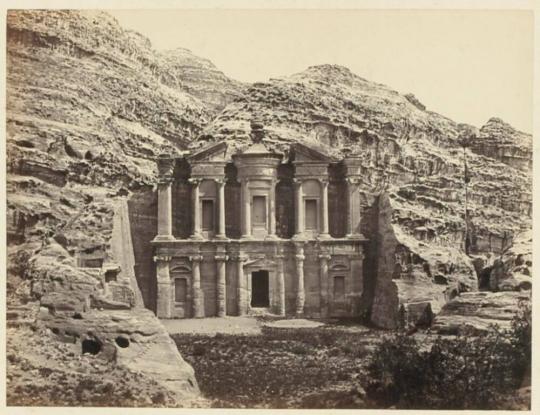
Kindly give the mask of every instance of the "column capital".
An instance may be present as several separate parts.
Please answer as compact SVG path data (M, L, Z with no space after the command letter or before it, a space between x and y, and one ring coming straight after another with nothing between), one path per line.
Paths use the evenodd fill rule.
M331 255L329 254L322 253L318 255L319 259L328 261L329 260L331 259Z
M198 186L204 179L199 177L193 177L188 179L188 182L194 185Z
M174 177L171 175L169 176L159 176L158 179L158 185L169 185L174 181Z
M303 261L305 258L306 257L302 254L296 254L295 257L297 261Z
M158 255L153 256L153 258L154 262L158 263L159 262L167 262L171 261L172 257L172 256L158 254Z
M238 254L231 258L238 262L244 262L248 260L249 259L248 256L247 256L243 254Z
M202 255L194 255L189 257L190 261L195 262L199 262L203 260L203 259Z
M285 255L281 254L276 254L278 255L274 255L274 258L278 260L281 260L285 258Z
M326 177L320 177L316 179L324 186L328 186L329 182L329 179Z
M229 256L225 255L215 255L215 257L214 257L216 261L223 261L223 262L228 260L229 258Z
M228 180L224 177L219 177L217 178L213 178L214 182L220 186L224 186Z
M293 178L293 180L292 180L295 186L299 186L302 185L303 181L303 179L299 178Z
M361 184L362 181L361 178L357 177L348 177L344 180L350 185L357 185Z
M158 184L170 184L173 180L174 163L175 159L173 157L166 155L160 155L157 160L158 174Z

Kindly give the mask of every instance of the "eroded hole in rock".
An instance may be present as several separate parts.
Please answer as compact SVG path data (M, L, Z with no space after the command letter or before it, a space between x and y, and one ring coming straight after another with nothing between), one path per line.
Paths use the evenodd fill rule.
M115 282L117 281L117 277L118 271L116 270L107 270L105 273L105 282L109 283L110 282Z
M442 275L438 274L434 276L434 282L437 284L445 285L448 284L448 281L446 277Z
M15 144L20 147L29 148L35 148L34 144L31 142L27 140L18 140L14 142L16 143Z
M489 290L490 286L490 278L493 267L487 267L480 272L478 276L478 282L479 290Z
M87 151L84 158L87 160L93 160L94 157L92 153L90 152L92 151Z
M89 354L96 355L100 352L102 347L100 343L98 341L91 339L84 339L82 343L82 354Z
M51 330L53 334L54 334L58 335L60 332L58 328L57 327L53 327Z
M115 341L118 346L122 348L126 348L129 347L130 342L128 341L130 340L124 337L120 336L116 338Z
M80 154L69 144L67 142L64 146L65 151L67 155L73 158L80 158Z
M189 383L191 387L194 387L194 385L191 379L188 379L188 383Z
M72 317L74 319L83 319L82 315L79 313L77 312L73 314Z

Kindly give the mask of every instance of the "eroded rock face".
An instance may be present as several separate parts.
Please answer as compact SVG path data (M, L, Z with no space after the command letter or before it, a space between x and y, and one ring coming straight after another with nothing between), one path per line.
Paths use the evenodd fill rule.
M530 291L514 292L492 292L484 291L482 292L471 292L462 294L444 306L441 312L436 316L433 324L431 330L441 334L479 334L486 333L492 325L496 325L501 329L510 329L512 320L517 313L520 301L530 302Z
M471 142L471 148L473 152L492 158L496 159L515 168L528 172L532 171L532 136L514 129L512 126L500 119L495 117L488 120L486 124L480 128L479 133Z
M33 328L32 333L51 333L48 343L32 342L24 347L9 367L12 382L8 382L8 397L14 402L48 404L57 393L45 376L54 365L62 374L75 364L80 370L69 376L71 385L83 380L84 374L92 372L93 361L79 358L88 352L104 363L102 374L94 378L97 382L132 377L128 372L139 372L149 386L141 399L149 405L182 405L199 393L191 367L183 361L164 329L150 311L144 310L133 272L134 263L126 201L132 191L142 186L152 186L155 179L155 157L162 151L177 151L202 130L214 110L181 88L174 89L161 82L162 69L148 41L139 35L123 30L111 16L100 12L18 10L9 12L7 20L7 71L8 239L9 265L7 279L8 324L10 328L10 347L16 347L23 337L19 331ZM41 358L30 364L35 372L27 384L19 382L22 365L30 359L24 353ZM81 405L105 404L97 394L80 396ZM110 402L126 405L142 402L132 394ZM125 348L115 342L118 336L124 336L131 345ZM36 398L30 382L42 385ZM159 393L166 394L155 402L151 397ZM57 346L58 342L69 344L70 350ZM23 401L12 400L19 395Z
M264 124L267 137L267 145L286 153L287 143L301 139L322 147L331 154L358 153L362 159L363 181L360 186L365 195L363 216L370 217L380 206L372 201L383 193L389 195L378 216L387 223L379 223L378 230L367 224L363 231L370 240L381 238L369 249L377 251L377 264L371 264L370 280L380 288L369 287L373 297L372 321L384 327L394 327L400 319L408 324L437 312L444 303L461 292L474 290L478 287L473 262L463 253L466 239L469 252L476 255L499 254L510 245L514 234L531 226L531 175L527 171L502 163L498 158L478 154L465 146L469 137L488 134L486 127L481 134L474 127L458 123L428 110L412 95L404 96L383 85L372 83L337 65L320 65L291 76L253 84L245 92L244 97L230 104L206 127L204 132L192 145L195 149L209 141L229 140L231 146L241 146L243 141L249 139L249 122L254 116ZM465 158L467 165L467 221L465 217ZM511 136L506 140L511 148Z
M162 82L176 89L181 89L198 98L211 108L217 114L227 105L237 99L241 98L244 90L247 86L237 81L230 79L217 69L213 63L206 59L194 55L190 50L183 48L175 49L158 53L158 59L163 71L161 78Z

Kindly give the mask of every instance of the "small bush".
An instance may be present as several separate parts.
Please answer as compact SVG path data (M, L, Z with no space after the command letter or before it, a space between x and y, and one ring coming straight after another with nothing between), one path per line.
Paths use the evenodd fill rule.
M437 338L429 350L423 351L415 338L399 335L385 339L372 356L367 370L372 381L365 388L370 398L379 405L421 409L494 409L505 395L520 387L526 375L530 374L531 358L531 314L529 306L522 305L518 314L513 321L511 331L500 331L494 326L487 335L467 338L459 337L452 339Z

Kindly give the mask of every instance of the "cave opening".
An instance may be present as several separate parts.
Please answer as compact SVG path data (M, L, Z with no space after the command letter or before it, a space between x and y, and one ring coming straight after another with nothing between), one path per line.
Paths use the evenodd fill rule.
M89 354L96 355L100 352L102 347L100 343L97 341L93 339L84 339L82 343L82 354Z
M115 341L118 346L122 348L126 348L129 347L130 342L128 341L130 340L122 336L120 336L116 338Z

